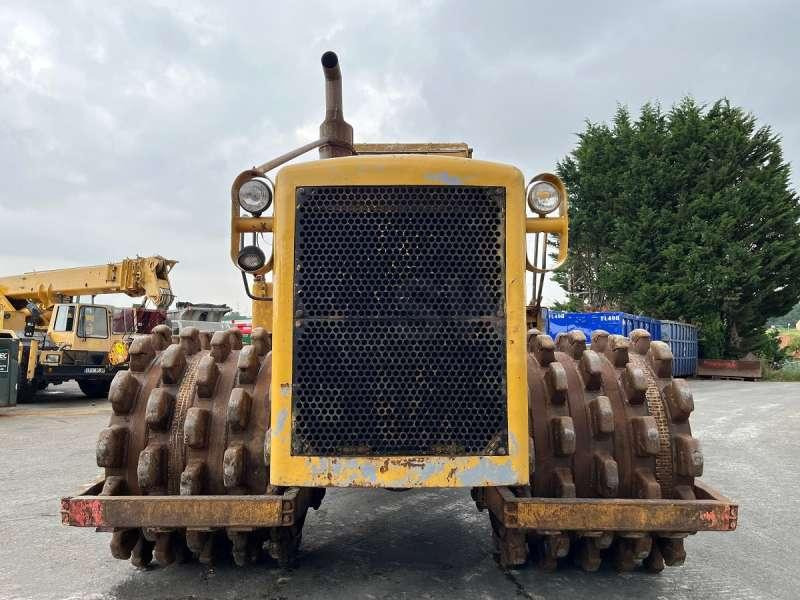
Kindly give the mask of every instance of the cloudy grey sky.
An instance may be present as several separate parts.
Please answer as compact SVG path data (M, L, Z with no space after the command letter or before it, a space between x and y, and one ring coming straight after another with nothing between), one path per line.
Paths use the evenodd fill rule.
M650 99L668 106L687 93L706 103L724 96L754 113L783 136L786 159L796 165L800 159L800 120L797 116L800 8L795 2L483 2L429 1L281 3L233 2L98 2L57 0L5 2L0 6L0 240L0 274L105 262L127 256L159 253L181 261L174 271L173 284L180 299L223 302L248 310L238 274L227 259L229 186L238 172L315 138L323 110L319 55L330 48L339 52L344 78L345 114L359 141L468 141L478 158L515 163L529 176L549 169L572 148L585 120L608 120L619 102L635 109Z

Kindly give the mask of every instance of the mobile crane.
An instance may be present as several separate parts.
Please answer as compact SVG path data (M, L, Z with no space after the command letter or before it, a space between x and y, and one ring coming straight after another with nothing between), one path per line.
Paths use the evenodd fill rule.
M0 278L0 332L7 336L20 338L19 362L18 401L29 401L35 393L49 385L74 379L88 397L103 397L107 393L114 374L127 366L127 348L134 333L147 333L166 320L166 310L174 299L169 280L169 274L176 261L157 256L124 259L119 262L92 266L32 272ZM144 297L156 307L148 311L144 306L133 308L120 308L94 303L95 295L123 293L131 297ZM80 301L83 296L91 296L91 302L85 303Z

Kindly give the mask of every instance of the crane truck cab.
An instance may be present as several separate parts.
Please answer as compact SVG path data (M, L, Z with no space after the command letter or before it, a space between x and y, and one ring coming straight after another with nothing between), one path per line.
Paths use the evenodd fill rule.
M91 303L72 302L54 304L47 328L27 326L21 342L19 399L23 401L30 400L35 393L51 384L60 384L66 381L75 380L84 394L91 398L106 397L112 379L117 371L127 368L128 348L135 334L149 334L154 327L165 322L167 314L162 310L150 310L136 307L126 308Z

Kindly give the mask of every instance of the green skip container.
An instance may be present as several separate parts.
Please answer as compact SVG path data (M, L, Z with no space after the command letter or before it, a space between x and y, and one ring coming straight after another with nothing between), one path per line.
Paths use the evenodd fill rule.
M18 374L18 362L19 340L9 337L0 337L0 408L16 405Z

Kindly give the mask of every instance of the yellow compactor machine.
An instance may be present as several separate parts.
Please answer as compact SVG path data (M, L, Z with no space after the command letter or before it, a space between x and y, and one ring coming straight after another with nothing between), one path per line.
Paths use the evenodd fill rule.
M127 367L129 344L134 334L147 333L166 320L166 310L174 299L169 280L169 273L176 262L159 256L130 258L101 265L31 272L13 276L0 277L0 335L20 338L18 401L23 402L30 400L36 392L50 385L75 380L86 395L95 398L105 397L115 372ZM147 298L155 308L119 308L94 302L94 296L115 293ZM91 297L92 302L81 302L81 297Z
M191 557L208 562L227 548L240 565L268 556L289 565L297 550L307 509L318 507L328 486L401 489L456 487L470 490L478 508L488 512L501 565L522 565L531 555L546 569L570 558L586 570L596 570L605 557L621 571L642 565L652 571L684 562L684 538L697 531L728 531L736 528L737 506L700 482L704 458L688 424L694 401L685 380L672 379L670 348L637 330L628 339L597 330L589 341L578 331L554 340L526 324L525 271L538 274L561 263L567 254L568 196L559 178L547 173L527 180L515 166L475 160L466 144L354 145L352 129L343 119L338 58L331 52L323 54L327 109L318 140L237 176L231 191L231 255L253 300L253 344L243 347L237 331L217 332L205 342L192 327L182 330L177 344L163 327L132 342L130 370L116 374L109 394L114 416L98 438L96 457L105 474L80 494L62 500L62 522L111 532L111 554L139 566ZM289 160L318 147L321 160L284 166ZM548 239L559 242L555 265L546 265ZM270 257L261 247L272 237ZM527 246L539 248L529 260Z

